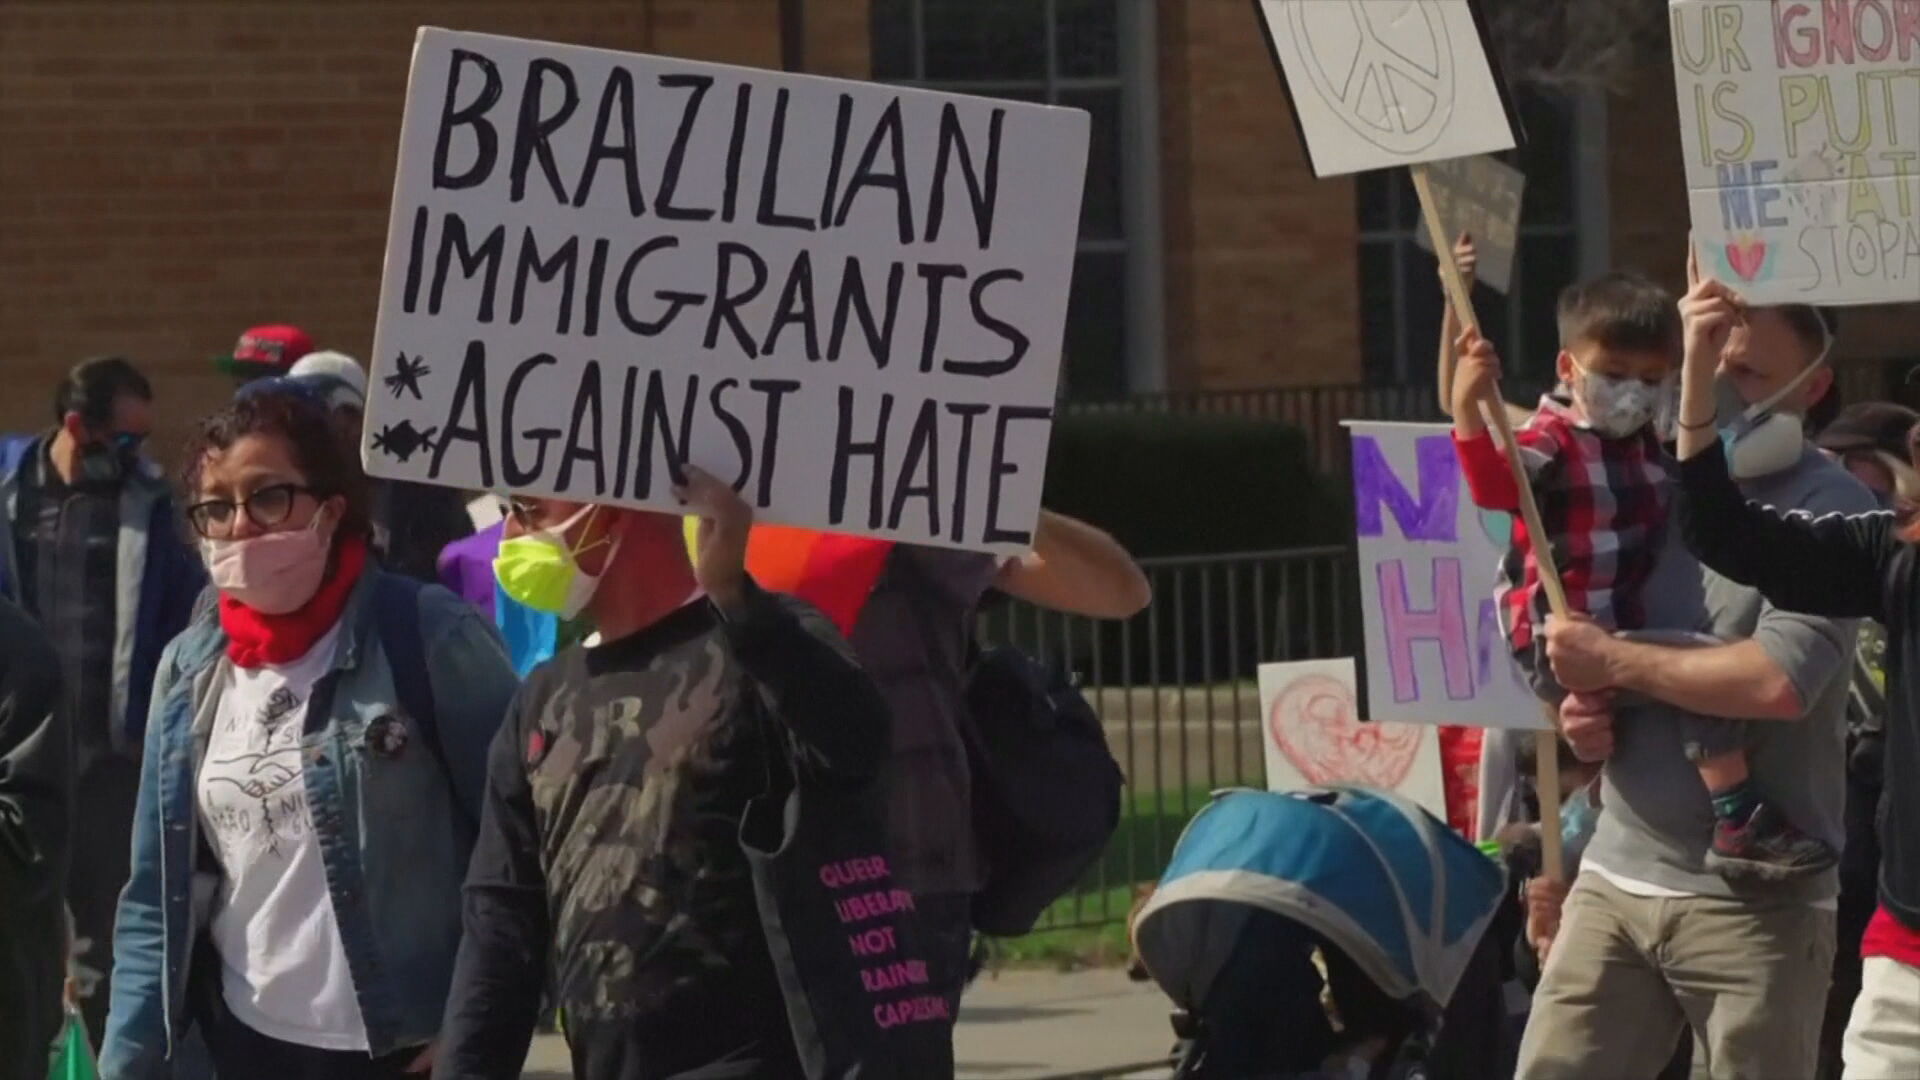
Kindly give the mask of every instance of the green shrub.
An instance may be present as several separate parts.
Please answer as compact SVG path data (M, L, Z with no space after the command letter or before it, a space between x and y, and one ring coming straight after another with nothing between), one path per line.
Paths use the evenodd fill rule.
M1317 469L1301 430L1284 422L1241 417L1184 414L1114 413L1066 415L1055 423L1045 493L1047 507L1106 528L1138 557L1177 556L1304 547L1347 542L1351 531L1350 500Z
M1138 558L1261 552L1351 543L1350 500L1316 469L1301 431L1283 422L1228 416L1115 413L1064 417L1055 427L1045 500L1049 507L1107 529ZM1015 643L1110 683L1209 683L1250 677L1255 665L1278 654L1277 635L1296 633L1294 655L1336 655L1351 647L1353 581L1327 561L1311 580L1302 570L1230 574L1225 567L1158 567L1148 571L1156 593L1155 608L1126 627L1114 623L1065 625L1061 616L1002 605L990 605L982 630L989 641ZM1266 655L1261 655L1254 627L1257 611L1270 632ZM1307 629L1319 624L1313 643L1305 641Z

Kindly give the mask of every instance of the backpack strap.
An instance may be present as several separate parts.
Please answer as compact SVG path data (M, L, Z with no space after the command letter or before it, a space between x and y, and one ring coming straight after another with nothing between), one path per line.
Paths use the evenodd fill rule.
M442 772L451 793L456 790L440 736L420 617L420 594L425 584L399 574L383 573L378 577L372 598L376 628L387 661L399 707L418 724L430 750ZM456 797L452 800L463 818L469 816Z

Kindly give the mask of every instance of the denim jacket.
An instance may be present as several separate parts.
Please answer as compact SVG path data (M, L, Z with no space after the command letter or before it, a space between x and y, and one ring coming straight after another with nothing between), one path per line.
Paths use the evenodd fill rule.
M374 619L374 590L408 586L371 565L346 604L332 668L316 686L300 738L308 809L371 1051L376 1055L432 1041L439 1029L461 931L460 894L484 791L488 748L518 687L494 628L477 611L437 585L419 589L420 625L443 761L415 718L403 715ZM134 819L130 878L120 900L114 937L115 973L100 1068L103 1080L165 1080L169 1059L189 1022L187 989L194 946L208 924L218 883L211 874L196 872L200 836L195 779L207 745L228 640L216 617L199 619L167 647L156 678ZM407 734L396 750L390 738L367 739L370 725L389 730L397 718Z

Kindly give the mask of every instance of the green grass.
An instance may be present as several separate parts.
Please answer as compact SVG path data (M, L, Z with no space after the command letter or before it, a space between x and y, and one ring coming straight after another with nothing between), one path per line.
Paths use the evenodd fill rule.
M1209 801L1210 793L1202 787L1178 791L1130 793L1113 839L1081 888L1056 902L1042 918L1038 930L1022 938L992 941L994 963L1009 966L1046 966L1063 967L1106 966L1124 963L1130 952L1126 923L1135 899L1136 884L1157 881L1186 823Z

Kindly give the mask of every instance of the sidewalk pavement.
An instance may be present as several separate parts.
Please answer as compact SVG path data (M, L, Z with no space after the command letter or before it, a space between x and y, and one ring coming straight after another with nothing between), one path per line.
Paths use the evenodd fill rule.
M1021 1080L1165 1060L1174 1041L1168 1017L1172 1007L1154 986L1130 983L1121 972L1104 970L1070 973L1022 971L982 977L967 993L956 1034L957 1080ZM556 1035L536 1038L524 1080L570 1080L564 1043ZM1140 1070L1140 1077L1167 1076L1169 1069Z

